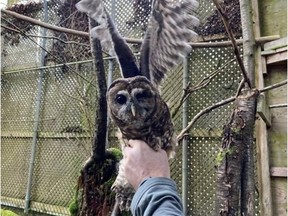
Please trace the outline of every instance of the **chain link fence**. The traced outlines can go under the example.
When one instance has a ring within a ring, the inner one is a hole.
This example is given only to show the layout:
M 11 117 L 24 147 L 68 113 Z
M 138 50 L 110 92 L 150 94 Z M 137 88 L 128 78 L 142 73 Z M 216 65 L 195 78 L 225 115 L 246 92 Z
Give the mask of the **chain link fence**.
M 69 215 L 68 206 L 72 199 L 80 172 L 82 166 L 90 155 L 93 134 L 95 126 L 95 112 L 97 105 L 96 77 L 94 73 L 88 38 L 48 30 L 46 37 L 41 37 L 41 27 L 31 26 L 25 32 L 13 17 L 2 15 L 2 23 L 8 27 L 18 30 L 18 33 L 5 28 L 2 32 L 2 60 L 1 93 L 2 97 L 1 114 L 1 204 L 7 206 L 25 208 L 25 200 L 28 185 L 29 167 L 33 164 L 31 188 L 31 210 L 52 215 Z M 215 201 L 216 163 L 215 158 L 221 142 L 222 129 L 233 107 L 231 103 L 207 113 L 199 118 L 191 130 L 188 140 L 188 215 L 213 215 Z M 224 99 L 235 95 L 241 78 L 241 74 L 236 61 L 231 61 L 234 57 L 232 47 L 209 47 L 207 48 L 193 48 L 192 52 L 188 59 L 188 75 L 191 86 L 196 85 L 216 70 L 223 67 L 214 77 L 206 87 L 193 93 L 188 102 L 188 110 L 187 117 L 189 121 L 204 108 Z M 133 38 L 143 38 L 151 8 L 151 0 L 131 0 L 115 1 L 115 5 L 109 0 L 105 1 L 108 11 L 112 13 L 118 28 L 123 36 Z M 76 11 L 75 6 L 76 0 L 67 0 L 62 2 L 53 0 L 49 2 L 48 9 L 49 23 L 84 31 L 88 31 L 87 17 Z M 183 76 L 184 66 L 181 65 L 169 74 L 161 89 L 162 95 L 170 107 L 171 112 L 175 110 L 183 93 Z M 199 32 L 208 32 L 207 20 L 216 13 L 213 3 L 207 0 L 200 0 L 199 15 L 202 25 Z M 180 142 L 176 157 L 171 163 L 171 175 L 178 185 L 180 193 L 182 189 L 182 147 Z M 27 3 L 26 14 L 41 20 L 45 11 L 42 6 L 33 6 L 31 10 Z M 113 80 L 121 76 L 115 59 L 106 58 L 105 63 L 107 75 L 113 64 Z M 174 121 L 176 133 L 181 132 L 183 111 L 181 107 L 174 117 Z M 116 128 L 109 124 L 109 146 L 118 146 L 115 137 Z M 41 51 L 44 48 L 46 52 L 45 61 L 41 63 Z M 132 48 L 135 52 L 139 52 L 139 45 L 133 44 Z M 46 47 L 41 47 L 42 40 L 46 40 Z M 36 144 L 35 154 L 33 159 L 33 143 Z M 236 1 L 225 1 L 226 5 Z M 34 125 L 38 121 L 38 127 Z

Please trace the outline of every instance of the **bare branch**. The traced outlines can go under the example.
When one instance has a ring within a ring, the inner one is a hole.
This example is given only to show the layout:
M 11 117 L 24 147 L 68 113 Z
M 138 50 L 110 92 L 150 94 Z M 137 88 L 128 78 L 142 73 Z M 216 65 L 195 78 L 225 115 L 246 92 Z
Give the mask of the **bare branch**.
M 218 74 L 228 65 L 234 61 L 235 61 L 235 59 L 231 59 L 231 60 L 227 62 L 223 65 L 217 69 L 207 76 L 202 79 L 199 83 L 194 86 L 190 87 L 191 85 L 191 83 L 190 82 L 184 90 L 183 88 L 183 94 L 177 106 L 172 113 L 172 119 L 176 115 L 182 105 L 188 98 L 191 94 L 207 86 L 212 81 L 214 77 Z
M 229 103 L 235 100 L 237 98 L 235 97 L 230 97 L 230 98 L 223 100 L 208 107 L 207 107 L 199 112 L 200 113 L 197 113 L 189 123 L 186 128 L 183 129 L 177 137 L 177 140 L 178 142 L 183 139 L 183 138 L 186 134 L 191 128 L 194 124 L 202 115 L 211 111 L 213 111 L 212 110 Z
M 57 26 L 42 22 L 32 18 L 17 13 L 9 10 L 1 9 L 1 13 L 2 12 L 6 14 L 10 15 L 16 18 L 18 18 L 36 25 L 44 27 L 48 29 L 57 31 L 62 32 L 73 34 L 81 36 L 89 37 L 89 33 L 81 31 L 79 31 L 71 29 L 61 27 Z
M 269 90 L 270 90 L 283 86 L 287 84 L 287 80 L 285 80 L 283 81 L 272 85 L 262 88 L 264 89 L 258 90 L 261 92 L 265 92 Z
M 52 36 L 45 36 L 37 35 L 29 34 L 25 34 L 24 36 L 32 37 L 43 38 L 51 39 L 60 41 L 61 42 L 67 44 L 76 44 L 78 45 L 90 47 L 90 45 L 88 44 L 81 43 L 74 41 L 65 41 L 60 39 L 60 38 Z M 10 31 L 17 32 L 15 33 L 21 34 L 23 35 L 23 32 L 20 31 L 9 27 L 1 24 L 1 28 L 2 27 Z
M 236 96 L 234 97 L 238 97 L 239 96 L 244 85 L 245 81 L 243 78 L 240 83 L 236 92 Z
M 179 142 L 181 140 L 187 135 L 188 135 L 188 131 L 192 128 L 196 121 L 203 115 L 217 108 L 234 101 L 236 99 L 235 95 L 234 97 L 231 97 L 216 103 L 210 106 L 205 108 L 195 115 L 192 120 L 188 123 L 187 127 L 182 130 L 177 137 L 177 141 Z M 287 84 L 287 80 L 271 85 L 259 90 L 259 92 L 263 92 L 277 88 Z
M 240 52 L 237 46 L 235 39 L 231 30 L 231 28 L 227 17 L 224 11 L 220 5 L 217 0 L 213 0 L 214 3 L 219 13 L 220 14 L 224 24 L 225 28 L 227 32 L 228 36 L 232 43 L 232 47 L 234 48 L 234 53 L 236 57 L 238 63 L 240 67 L 243 77 L 251 90 L 252 86 L 252 85 L 250 80 L 247 74 L 247 72 L 245 68 L 242 60 L 240 56 Z
M 20 31 L 20 33 L 27 37 L 27 38 L 38 46 L 42 49 L 47 53 L 54 57 L 54 58 L 59 60 L 60 63 L 61 61 L 58 57 L 54 55 L 49 51 L 45 48 L 39 44 L 32 38 L 26 35 L 26 33 L 12 23 L 7 20 L 5 20 L 13 26 Z M 84 80 L 91 84 L 93 86 L 95 86 L 95 84 L 94 84 L 88 80 L 83 76 L 79 73 L 78 74 L 75 70 L 71 70 L 71 66 L 70 68 L 67 64 L 63 63 L 63 66 L 65 66 L 70 69 L 71 73 L 72 72 L 83 79 Z
M 66 28 L 48 24 L 24 15 L 19 14 L 15 12 L 3 9 L 1 9 L 1 12 L 5 13 L 14 17 L 31 23 L 51 30 L 72 34 L 84 37 L 89 37 L 89 33 L 81 31 L 74 30 Z M 196 48 L 197 47 L 220 47 L 231 46 L 233 42 L 229 41 L 223 41 L 221 42 L 191 42 L 190 45 Z M 256 43 L 262 43 L 272 41 L 280 38 L 280 36 L 278 35 L 274 35 L 270 36 L 255 38 Z M 130 38 L 124 38 L 125 41 L 129 43 L 136 44 L 141 44 L 143 40 L 142 39 Z M 242 38 L 238 40 L 235 40 L 236 45 L 241 45 L 243 42 Z

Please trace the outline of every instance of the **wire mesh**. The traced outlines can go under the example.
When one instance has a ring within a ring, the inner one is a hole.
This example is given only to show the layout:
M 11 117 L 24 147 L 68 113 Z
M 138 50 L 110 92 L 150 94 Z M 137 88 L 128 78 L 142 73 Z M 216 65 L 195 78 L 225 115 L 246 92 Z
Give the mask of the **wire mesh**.
M 69 215 L 67 208 L 74 194 L 74 190 L 81 167 L 90 154 L 94 127 L 97 92 L 95 75 L 92 66 L 89 39 L 73 35 L 58 33 L 48 30 L 47 54 L 45 60 L 43 87 L 42 92 L 35 164 L 33 174 L 31 205 L 32 210 L 53 215 Z M 1 78 L 2 103 L 1 110 L 1 139 L 1 174 L 2 203 L 23 208 L 27 186 L 28 170 L 30 160 L 38 81 L 40 68 L 36 68 L 40 65 L 40 39 L 36 37 L 27 37 L 27 35 L 39 35 L 40 28 L 35 26 L 25 33 L 26 37 L 21 36 L 18 43 L 12 43 L 10 38 L 4 38 L 5 42 L 3 47 L 1 67 L 4 74 Z M 213 215 L 215 200 L 215 159 L 221 139 L 222 128 L 234 105 L 227 104 L 204 115 L 196 121 L 191 131 L 188 141 L 188 215 Z M 211 47 L 207 48 L 194 48 L 189 59 L 189 81 L 193 87 L 216 70 L 223 67 L 206 87 L 192 94 L 189 100 L 188 120 L 190 120 L 204 108 L 235 94 L 241 77 L 237 64 L 233 61 L 225 66 L 233 57 L 233 50 L 228 47 Z M 143 38 L 149 17 L 152 1 L 140 0 L 115 1 L 115 21 L 118 29 L 124 37 Z M 75 0 L 59 1 L 53 0 L 49 6 L 49 23 L 84 31 L 88 31 L 87 17 L 75 10 Z M 183 93 L 183 64 L 169 73 L 161 89 L 162 96 L 168 104 L 171 112 L 176 108 Z M 182 189 L 182 148 L 180 143 L 175 159 L 171 161 L 171 175 L 177 184 L 180 193 Z M 209 0 L 201 0 L 198 15 L 203 25 L 215 11 L 214 5 Z M 182 107 L 173 118 L 176 134 L 182 130 Z M 118 142 L 115 136 L 117 128 L 110 123 L 109 128 L 109 140 L 110 146 L 117 146 Z M 105 66 L 107 74 L 109 61 L 114 63 L 113 80 L 120 77 L 120 70 L 115 60 L 105 60 Z M 109 12 L 112 12 L 112 1 L 108 0 L 104 2 Z M 44 10 L 39 10 L 34 17 L 42 20 Z M 133 50 L 138 51 L 140 45 L 131 45 Z

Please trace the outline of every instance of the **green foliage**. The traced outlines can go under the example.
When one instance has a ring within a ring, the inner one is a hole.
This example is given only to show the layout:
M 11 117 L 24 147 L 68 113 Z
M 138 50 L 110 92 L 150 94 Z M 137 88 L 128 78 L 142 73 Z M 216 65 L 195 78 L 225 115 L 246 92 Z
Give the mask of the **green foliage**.
M 78 189 L 76 189 L 74 196 L 71 202 L 70 203 L 68 208 L 71 215 L 72 216 L 77 216 L 79 211 L 79 207 L 78 196 Z
M 9 210 L 0 209 L 0 215 L 3 216 L 17 216 L 19 215 Z
M 101 166 L 101 170 L 100 173 L 102 173 L 102 177 L 106 176 L 109 178 L 104 178 L 105 180 L 102 185 L 104 193 L 110 197 L 114 195 L 114 194 L 111 193 L 111 188 L 116 178 L 116 169 L 115 171 L 116 163 L 118 163 L 122 158 L 122 153 L 119 149 L 115 148 L 108 148 L 106 154 L 106 158 L 104 162 L 103 166 Z
M 123 156 L 121 151 L 119 149 L 115 148 L 110 148 L 106 150 L 110 153 L 111 153 L 112 156 L 118 161 L 120 161 L 121 160 Z
M 71 215 L 72 216 L 77 216 L 79 210 L 78 201 L 74 199 L 69 205 L 69 211 Z
M 106 205 L 111 206 L 114 201 L 115 194 L 112 192 L 111 188 L 116 178 L 117 174 L 116 169 L 116 165 L 122 158 L 122 154 L 120 150 L 116 148 L 110 148 L 106 151 L 105 160 L 103 161 L 99 162 L 92 161 L 89 169 L 93 171 L 87 174 L 91 175 L 90 184 L 94 185 L 98 188 L 95 188 L 97 196 L 98 202 L 103 204 L 99 205 Z M 70 203 L 68 208 L 71 216 L 77 216 L 81 208 L 79 200 L 83 195 L 83 191 L 82 187 L 85 187 L 85 185 L 82 185 L 83 181 L 80 185 L 78 185 L 73 198 Z M 100 210 L 105 207 L 98 206 Z
M 225 148 L 224 150 L 222 147 L 216 156 L 216 165 L 219 166 L 221 165 L 223 161 L 227 154 L 228 155 L 229 155 L 233 153 L 234 152 L 233 148 L 229 147 L 231 148 Z

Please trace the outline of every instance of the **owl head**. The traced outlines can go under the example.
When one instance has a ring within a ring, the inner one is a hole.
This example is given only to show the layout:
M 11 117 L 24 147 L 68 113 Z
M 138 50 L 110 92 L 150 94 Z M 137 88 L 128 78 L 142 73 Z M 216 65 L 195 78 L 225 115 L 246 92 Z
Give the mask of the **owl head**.
M 152 84 L 146 77 L 140 76 L 128 78 L 123 79 L 121 78 L 114 81 L 110 86 L 107 93 L 108 110 L 111 118 L 115 122 L 117 126 L 121 129 L 126 126 L 133 126 L 133 128 L 140 128 L 146 125 L 150 125 L 153 120 L 157 119 L 158 112 L 156 112 L 159 100 L 161 100 L 158 89 L 152 85 Z

